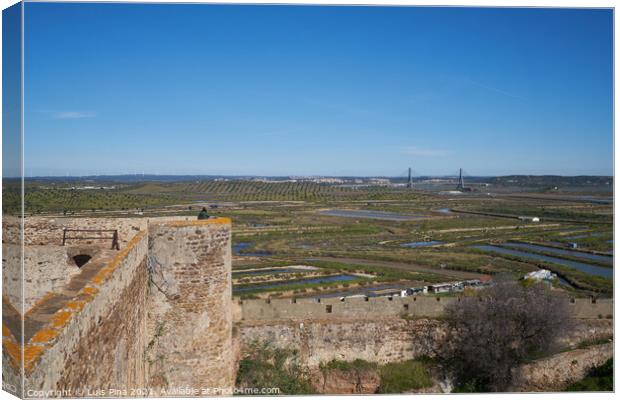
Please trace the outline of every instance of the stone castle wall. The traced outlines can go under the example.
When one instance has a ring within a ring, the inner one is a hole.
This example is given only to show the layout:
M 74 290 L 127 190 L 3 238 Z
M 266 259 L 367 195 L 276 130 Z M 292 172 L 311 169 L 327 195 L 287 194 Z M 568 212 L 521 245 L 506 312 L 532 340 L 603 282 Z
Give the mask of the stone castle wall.
M 361 320 L 354 319 L 256 322 L 242 323 L 239 328 L 242 354 L 250 351 L 252 347 L 266 343 L 277 348 L 297 349 L 300 363 L 308 368 L 315 369 L 322 363 L 326 363 L 334 359 L 349 361 L 361 359 L 382 364 L 390 362 L 407 360 L 426 355 L 431 356 L 435 355 L 441 339 L 445 333 L 443 323 L 435 319 L 408 320 L 397 318 Z
M 230 225 L 225 218 L 218 223 L 205 224 L 200 221 L 150 225 L 149 231 L 149 267 L 151 280 L 149 291 L 149 336 L 151 340 L 147 347 L 148 387 L 162 393 L 161 388 L 169 392 L 184 386 L 212 390 L 232 390 L 234 383 L 234 360 L 232 344 L 232 316 L 231 295 L 232 291 Z
M 183 386 L 231 389 L 234 383 L 234 357 L 232 353 L 232 333 L 230 220 L 222 218 L 188 222 L 185 218 L 155 218 L 141 221 L 132 219 L 104 220 L 87 219 L 81 226 L 68 219 L 45 224 L 41 218 L 39 236 L 31 240 L 24 250 L 35 268 L 26 270 L 35 280 L 64 262 L 74 246 L 42 246 L 45 240 L 57 240 L 64 227 L 89 227 L 119 229 L 121 240 L 121 251 L 102 248 L 90 272 L 73 266 L 77 272 L 55 286 L 46 287 L 47 293 L 41 292 L 33 312 L 41 314 L 21 317 L 22 308 L 17 309 L 7 295 L 3 299 L 3 312 L 10 315 L 10 319 L 3 318 L 3 378 L 15 388 L 14 393 L 30 397 L 133 396 L 160 396 L 168 393 L 143 390 L 147 388 L 168 389 Z M 21 347 L 19 325 L 26 318 L 25 347 Z M 25 380 L 23 391 L 19 384 L 22 366 Z M 19 245 L 2 243 L 12 248 Z
M 146 266 L 147 240 L 146 231 L 134 237 L 110 264 L 98 274 L 71 300 L 58 310 L 47 325 L 36 333 L 24 348 L 25 386 L 25 397 L 40 397 L 43 391 L 66 390 L 74 396 L 89 395 L 77 390 L 141 387 L 144 383 L 144 349 L 147 283 Z
M 264 344 L 277 348 L 297 350 L 301 364 L 313 370 L 317 369 L 321 363 L 327 363 L 332 360 L 351 361 L 361 359 L 382 364 L 413 359 L 422 356 L 436 356 L 447 328 L 445 322 L 440 319 L 423 318 L 417 319 L 389 318 L 367 319 L 324 319 L 285 321 L 287 320 L 267 321 L 248 321 L 239 323 L 239 337 L 242 356 L 251 353 L 254 347 Z M 584 341 L 608 339 L 613 337 L 613 321 L 609 319 L 579 319 L 574 329 L 559 340 L 562 347 L 573 347 Z
M 235 302 L 235 313 L 239 327 L 240 355 L 250 354 L 255 346 L 266 343 L 273 347 L 297 350 L 302 365 L 314 371 L 322 364 L 333 360 L 352 361 L 360 359 L 381 364 L 412 359 L 422 356 L 435 357 L 446 328 L 441 319 L 445 307 L 460 299 L 453 297 L 416 296 L 412 297 L 381 297 L 369 298 L 359 297 L 346 299 L 332 298 L 318 300 L 309 298 L 299 299 L 254 299 Z M 573 347 L 586 340 L 610 339 L 613 335 L 613 301 L 609 299 L 568 299 L 576 322 L 575 327 L 560 339 L 562 346 Z
M 60 291 L 80 270 L 71 260 L 67 252 L 69 247 L 61 246 L 28 246 L 23 254 L 24 260 L 24 275 L 26 279 L 22 280 L 22 268 L 12 268 L 8 265 L 21 265 L 21 245 L 7 243 L 2 245 L 4 270 L 3 277 L 3 294 L 7 296 L 15 307 L 21 310 L 21 299 L 23 295 L 23 305 L 25 313 L 46 293 Z M 24 288 L 23 294 L 21 291 L 23 282 Z
M 112 240 L 108 238 L 83 240 L 70 239 L 62 246 L 63 229 L 114 229 L 118 230 L 119 246 L 124 247 L 139 232 L 147 230 L 149 223 L 163 223 L 189 219 L 190 217 L 121 218 L 82 218 L 60 217 L 56 218 L 26 217 L 24 225 L 24 240 L 25 250 L 22 256 L 19 232 L 19 219 L 12 217 L 6 217 L 3 222 L 3 292 L 10 300 L 17 310 L 21 310 L 23 301 L 23 311 L 27 312 L 33 305 L 47 293 L 59 291 L 80 271 L 70 258 L 79 253 L 92 253 L 94 249 L 111 249 Z M 101 233 L 71 232 L 70 235 L 111 237 L 111 232 Z M 21 261 L 23 256 L 25 280 L 22 276 Z M 23 281 L 24 287 L 23 295 L 21 290 Z M 77 252 L 78 248 L 86 251 Z
M 319 300 L 314 298 L 294 299 L 260 299 L 242 300 L 237 303 L 240 309 L 236 314 L 241 321 L 264 320 L 312 319 L 335 320 L 345 318 L 358 318 L 365 319 L 404 316 L 418 318 L 424 317 L 429 318 L 441 317 L 446 306 L 460 299 L 456 297 L 438 297 L 423 295 L 421 296 L 395 297 L 362 297 L 346 298 L 342 301 L 338 298 L 324 298 Z M 575 318 L 606 318 L 613 314 L 613 299 L 570 299 L 569 303 Z
M 146 230 L 148 223 L 147 218 L 90 218 L 86 217 L 82 218 L 78 217 L 74 218 L 68 217 L 49 218 L 45 217 L 27 217 L 24 221 L 24 246 L 58 246 L 62 245 L 63 229 L 114 229 L 118 230 L 119 236 L 119 242 L 122 247 L 132 239 L 138 232 Z M 3 230 L 8 238 L 13 238 L 9 241 L 3 240 L 6 243 L 21 244 L 19 240 L 19 220 L 16 218 L 8 218 L 3 221 Z M 84 244 L 98 244 L 107 243 L 111 246 L 111 240 L 103 239 L 101 240 L 79 241 L 68 241 L 69 244 L 75 243 Z
M 541 392 L 562 391 L 570 384 L 584 378 L 592 368 L 602 365 L 604 363 L 614 355 L 614 350 L 613 341 L 581 349 L 577 349 L 570 351 L 562 352 L 522 366 L 515 371 L 516 378 L 512 388 L 509 390 L 516 392 Z
M 132 239 L 138 232 L 147 230 L 148 226 L 153 223 L 162 223 L 195 220 L 195 217 L 184 217 L 180 216 L 143 218 L 139 217 L 108 217 L 104 218 L 92 217 L 41 217 L 29 216 L 24 219 L 24 246 L 53 246 L 62 244 L 63 229 L 94 229 L 101 230 L 114 229 L 118 231 L 121 247 Z M 21 244 L 20 225 L 22 219 L 6 215 L 3 219 L 3 243 Z M 91 240 L 89 244 L 98 244 L 112 242 L 109 240 Z M 85 241 L 79 241 L 80 245 Z

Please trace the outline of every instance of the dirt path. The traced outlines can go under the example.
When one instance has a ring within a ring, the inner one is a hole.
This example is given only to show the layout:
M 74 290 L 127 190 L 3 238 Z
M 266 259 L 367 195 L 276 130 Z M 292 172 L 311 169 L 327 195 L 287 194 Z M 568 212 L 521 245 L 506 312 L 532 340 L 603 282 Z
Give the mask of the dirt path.
M 483 274 L 472 272 L 427 267 L 399 262 L 371 260 L 351 258 L 329 257 L 313 257 L 311 258 L 306 258 L 305 261 L 317 260 L 338 262 L 361 265 L 385 267 L 406 271 L 431 273 L 448 276 L 457 279 L 479 279 Z

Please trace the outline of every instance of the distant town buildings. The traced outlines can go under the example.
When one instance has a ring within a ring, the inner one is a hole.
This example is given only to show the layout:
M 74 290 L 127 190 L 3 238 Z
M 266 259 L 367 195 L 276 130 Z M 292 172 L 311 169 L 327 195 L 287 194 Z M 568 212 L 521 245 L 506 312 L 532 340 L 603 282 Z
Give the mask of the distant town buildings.
M 278 184 L 276 183 L 302 183 L 306 182 L 311 183 L 332 185 L 355 186 L 394 186 L 389 178 L 341 178 L 333 177 L 311 176 L 290 176 L 283 179 L 279 178 L 259 177 L 251 178 L 250 181 L 255 182 Z
M 112 190 L 116 189 L 116 186 L 73 186 L 68 189 L 72 190 Z
M 392 183 L 391 182 L 389 179 L 381 178 L 370 178 L 369 180 L 368 178 L 368 183 L 372 185 L 381 186 L 388 186 Z

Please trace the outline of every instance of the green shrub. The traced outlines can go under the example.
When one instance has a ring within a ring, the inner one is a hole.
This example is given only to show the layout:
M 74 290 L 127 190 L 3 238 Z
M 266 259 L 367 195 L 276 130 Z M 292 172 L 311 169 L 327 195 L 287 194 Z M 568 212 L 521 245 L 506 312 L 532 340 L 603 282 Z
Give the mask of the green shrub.
M 611 358 L 602 365 L 594 368 L 589 371 L 588 375 L 581 380 L 570 385 L 564 390 L 569 391 L 585 391 L 589 392 L 602 391 L 613 391 L 613 358 Z
M 407 391 L 419 389 L 432 386 L 433 383 L 427 371 L 427 363 L 420 361 L 409 360 L 409 361 L 394 363 L 388 363 L 380 368 L 381 383 L 378 392 L 381 393 L 403 393 Z
M 610 338 L 602 338 L 600 339 L 589 339 L 581 341 L 577 346 L 577 348 L 582 349 L 588 348 L 588 347 L 592 346 L 597 345 L 608 343 L 610 342 Z
M 488 383 L 486 380 L 477 379 L 473 379 L 462 383 L 455 387 L 452 393 L 478 393 L 489 392 L 487 387 Z
M 297 352 L 293 350 L 274 348 L 265 343 L 256 342 L 250 346 L 250 350 L 248 355 L 240 361 L 237 379 L 236 386 L 240 388 L 279 388 L 279 394 L 310 394 L 314 392 L 310 382 L 308 371 L 301 367 L 298 362 L 297 356 Z

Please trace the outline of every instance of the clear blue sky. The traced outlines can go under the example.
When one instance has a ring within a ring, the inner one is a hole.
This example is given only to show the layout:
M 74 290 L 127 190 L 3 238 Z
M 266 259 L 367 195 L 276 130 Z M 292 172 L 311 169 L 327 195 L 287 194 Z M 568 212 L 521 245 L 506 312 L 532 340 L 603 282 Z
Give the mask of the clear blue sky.
M 162 174 L 349 175 L 403 175 L 409 165 L 419 174 L 455 174 L 461 166 L 471 175 L 536 174 L 612 174 L 613 155 L 612 94 L 612 10 L 336 7 L 170 5 L 68 4 L 26 3 L 25 20 L 25 138 L 27 175 L 154 173 Z

